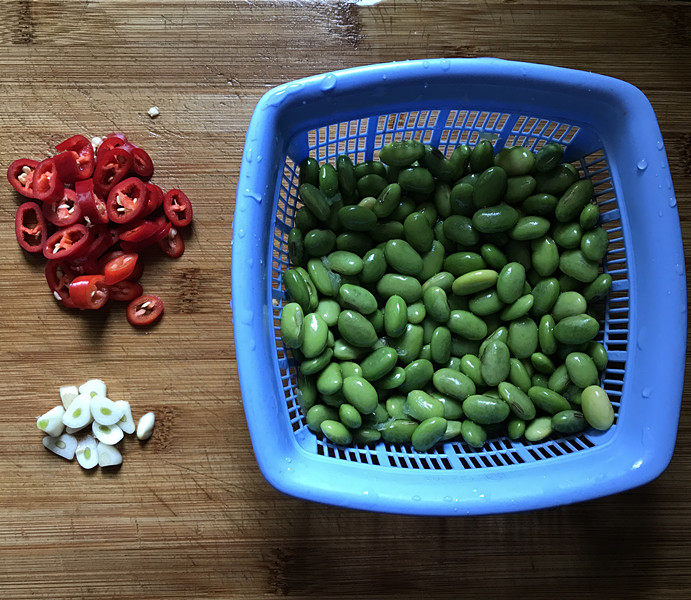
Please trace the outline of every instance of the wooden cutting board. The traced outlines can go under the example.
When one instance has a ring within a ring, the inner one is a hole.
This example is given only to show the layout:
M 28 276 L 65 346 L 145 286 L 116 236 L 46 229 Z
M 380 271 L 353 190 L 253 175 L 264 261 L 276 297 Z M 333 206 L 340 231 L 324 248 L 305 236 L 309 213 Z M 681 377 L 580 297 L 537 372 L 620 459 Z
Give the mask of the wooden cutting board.
M 420 2 L 399 0 L 378 2 L 120 1 L 5 0 L 0 6 L 0 162 L 4 169 L 15 157 L 44 157 L 54 143 L 76 132 L 93 135 L 120 130 L 149 151 L 156 164 L 155 182 L 187 191 L 195 206 L 195 225 L 181 260 L 156 259 L 142 278 L 147 291 L 161 295 L 167 307 L 163 322 L 149 331 L 136 331 L 126 323 L 122 306 L 94 314 L 77 314 L 58 308 L 43 281 L 42 264 L 16 247 L 12 222 L 18 199 L 7 185 L 0 186 L 0 336 L 2 368 L 0 434 L 0 598 L 14 598 L 261 598 L 279 596 L 326 598 L 600 598 L 683 598 L 691 585 L 690 524 L 691 421 L 687 410 L 682 415 L 676 453 L 668 470 L 658 481 L 633 492 L 583 504 L 533 513 L 467 519 L 411 518 L 347 511 L 291 499 L 274 491 L 261 477 L 252 454 L 237 381 L 230 311 L 230 244 L 235 190 L 245 130 L 257 99 L 270 87 L 299 77 L 349 66 L 406 58 L 496 56 L 591 70 L 628 80 L 646 92 L 658 115 L 672 169 L 686 243 L 689 239 L 691 176 L 689 4 L 681 2 Z M 113 398 L 130 400 L 136 416 L 153 409 L 158 417 L 154 438 L 145 446 L 130 440 L 124 445 L 125 463 L 116 473 L 89 473 L 44 451 L 33 418 L 57 403 L 58 385 L 103 377 Z M 161 110 L 155 121 L 145 113 L 154 104 Z

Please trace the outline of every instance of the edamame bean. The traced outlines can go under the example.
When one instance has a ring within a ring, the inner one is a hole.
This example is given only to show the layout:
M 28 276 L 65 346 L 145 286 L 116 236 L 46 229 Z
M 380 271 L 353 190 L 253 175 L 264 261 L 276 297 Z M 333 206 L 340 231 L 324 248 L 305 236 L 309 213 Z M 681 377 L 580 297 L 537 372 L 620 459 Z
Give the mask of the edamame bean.
M 589 180 L 585 179 L 576 182 L 569 187 L 560 198 L 555 209 L 555 216 L 558 221 L 563 222 L 569 222 L 573 221 L 579 217 L 582 210 L 591 200 L 593 193 L 593 185 Z
M 452 289 L 453 293 L 459 295 L 469 295 L 494 286 L 497 281 L 498 275 L 496 271 L 487 269 L 471 271 L 460 276 L 453 281 Z
M 295 227 L 289 232 L 287 243 L 288 243 L 288 252 L 291 263 L 298 265 L 303 264 L 305 257 L 304 236 L 302 231 L 299 228 Z
M 421 159 L 425 153 L 425 147 L 420 141 L 410 139 L 409 140 L 395 141 L 390 142 L 381 149 L 379 155 L 380 160 L 385 164 L 400 168 L 408 166 Z
M 340 338 L 335 340 L 333 350 L 333 354 L 336 359 L 348 361 L 359 359 L 362 355 L 366 353 L 366 349 L 354 346 Z
M 508 336 L 507 345 L 514 357 L 519 358 L 528 358 L 536 351 L 538 342 L 538 327 L 531 318 L 523 317 L 510 323 L 508 330 Z
M 374 351 L 361 362 L 362 376 L 369 381 L 375 381 L 383 377 L 393 369 L 397 361 L 397 352 L 391 347 L 385 346 Z
M 598 275 L 598 266 L 597 262 L 587 259 L 580 250 L 570 250 L 563 253 L 560 258 L 560 268 L 562 272 L 581 282 L 588 283 L 594 281 Z
M 582 237 L 582 231 L 580 225 L 574 222 L 575 223 L 563 223 L 555 225 L 553 229 L 553 237 L 556 243 L 562 248 L 569 250 L 579 248 Z
M 343 378 L 353 375 L 360 376 L 362 377 L 362 368 L 358 363 L 350 361 L 345 361 L 340 363 L 341 371 Z
M 407 395 L 405 407 L 406 414 L 418 421 L 423 421 L 426 419 L 434 417 L 442 417 L 444 413 L 444 407 L 442 402 L 438 399 L 421 390 L 412 390 Z
M 565 365 L 559 365 L 550 376 L 548 382 L 547 387 L 558 393 L 563 395 L 570 382 L 570 379 Z
M 487 395 L 476 395 L 468 396 L 463 402 L 463 409 L 464 415 L 474 422 L 480 425 L 489 425 L 502 422 L 508 417 L 510 410 L 508 404 L 501 399 L 494 398 Z
M 599 324 L 594 318 L 586 314 L 582 314 L 566 317 L 557 323 L 554 330 L 555 338 L 560 342 L 564 344 L 581 344 L 590 341 L 596 336 L 599 329 Z
M 604 371 L 608 362 L 608 356 L 605 348 L 600 342 L 589 342 L 587 348 L 587 352 L 593 361 L 599 372 Z
M 363 268 L 363 261 L 357 254 L 350 252 L 337 250 L 328 255 L 327 259 L 331 270 L 342 275 L 354 276 L 359 274 Z
M 478 209 L 472 216 L 472 226 L 478 231 L 485 234 L 490 234 L 508 231 L 515 225 L 519 218 L 519 212 L 511 206 L 505 203 L 501 203 L 496 205 Z
M 599 227 L 597 227 L 583 234 L 580 244 L 580 248 L 583 255 L 586 259 L 593 261 L 599 261 L 603 259 L 607 252 L 609 242 L 607 234 L 605 230 Z
M 377 299 L 367 290 L 359 286 L 350 284 L 344 284 L 339 287 L 338 296 L 341 306 L 353 309 L 364 315 L 369 315 L 373 313 L 377 310 Z
M 594 302 L 605 297 L 609 291 L 612 285 L 612 276 L 608 273 L 601 274 L 583 289 L 583 295 L 588 302 Z
M 473 203 L 473 194 L 474 186 L 467 182 L 461 181 L 454 186 L 450 192 L 449 198 L 451 213 L 468 217 L 472 217 L 475 210 Z
M 486 264 L 483 258 L 479 254 L 472 252 L 457 252 L 447 256 L 444 261 L 443 267 L 446 271 L 451 273 L 455 277 L 459 277 L 469 272 L 480 270 L 486 268 Z
M 536 240 L 531 243 L 532 252 L 531 259 L 532 265 L 536 272 L 542 277 L 550 277 L 559 266 L 559 252 L 556 242 L 550 237 L 546 236 Z
M 304 314 L 300 305 L 294 302 L 285 305 L 281 314 L 281 322 L 280 326 L 282 339 L 285 345 L 292 348 L 301 348 L 304 338 Z
M 423 322 L 426 317 L 426 310 L 424 305 L 421 301 L 416 303 L 410 304 L 407 308 L 407 319 L 409 323 L 415 324 L 419 324 Z
M 531 172 L 535 163 L 535 155 L 527 148 L 520 146 L 515 146 L 502 149 L 495 157 L 494 164 L 503 168 L 510 177 L 525 175 Z
M 395 341 L 395 347 L 399 359 L 405 366 L 419 357 L 423 344 L 423 329 L 420 325 L 407 324 L 403 335 Z
M 475 393 L 476 389 L 472 380 L 464 374 L 449 368 L 443 368 L 437 370 L 434 374 L 432 379 L 435 389 L 440 393 L 453 399 L 462 400 Z
M 313 379 L 305 376 L 300 372 L 297 373 L 297 399 L 303 414 L 306 414 L 309 409 L 316 404 L 318 395 L 316 385 Z
M 548 376 L 552 374 L 555 370 L 555 366 L 551 359 L 543 353 L 539 352 L 536 352 L 531 355 L 530 359 L 532 364 L 537 372 L 541 373 Z
M 582 388 L 585 388 L 591 385 L 597 385 L 598 381 L 598 372 L 594 362 L 586 353 L 574 352 L 568 355 L 565 360 L 565 364 L 569 377 L 574 384 Z
M 599 209 L 596 203 L 588 203 L 583 209 L 579 217 L 579 224 L 583 231 L 588 231 L 596 227 L 599 220 Z
M 404 382 L 400 387 L 401 393 L 407 393 L 413 390 L 424 388 L 431 379 L 434 373 L 434 369 L 431 362 L 428 359 L 420 358 L 408 364 L 405 368 L 405 378 Z
M 384 311 L 384 327 L 387 334 L 392 337 L 398 337 L 403 334 L 407 323 L 407 306 L 403 298 L 397 295 L 393 295 L 387 300 Z
M 548 437 L 553 431 L 551 417 L 541 417 L 532 421 L 527 427 L 524 434 L 526 439 L 530 442 L 538 442 Z
M 351 404 L 344 403 L 339 406 L 339 416 L 341 423 L 350 429 L 356 429 L 362 426 L 362 418 L 359 412 Z
M 298 190 L 298 194 L 300 199 L 316 218 L 321 221 L 326 221 L 329 216 L 330 212 L 329 204 L 324 194 L 314 184 L 306 182 L 301 185 Z
M 435 417 L 426 419 L 420 423 L 411 436 L 411 441 L 414 449 L 419 452 L 423 452 L 428 450 L 433 446 L 443 439 L 445 433 L 447 428 L 447 421 L 442 417 Z
M 468 301 L 468 309 L 477 316 L 484 317 L 501 311 L 505 306 L 499 298 L 496 290 L 492 289 L 486 291 L 480 292 L 473 296 L 472 295 Z
M 322 432 L 329 441 L 338 445 L 347 445 L 351 443 L 352 437 L 347 428 L 340 422 L 333 420 L 323 420 L 320 426 Z
M 553 278 L 542 279 L 535 284 L 531 292 L 533 296 L 534 300 L 531 312 L 535 317 L 541 317 L 550 312 L 558 297 L 560 292 L 559 283 L 557 279 Z
M 386 400 L 385 406 L 387 411 L 391 418 L 398 419 L 407 419 L 408 417 L 405 409 L 406 397 L 402 395 L 395 395 Z
M 396 366 L 386 375 L 379 379 L 375 383 L 375 387 L 382 390 L 393 390 L 399 388 L 405 382 L 405 370 L 401 367 Z
M 318 180 L 319 188 L 327 198 L 333 197 L 339 191 L 337 171 L 332 164 L 325 163 L 319 168 Z
M 480 318 L 470 312 L 462 310 L 451 311 L 447 327 L 454 333 L 462 336 L 470 340 L 482 340 L 487 334 L 487 326 Z
M 342 385 L 342 392 L 347 402 L 354 406 L 361 414 L 370 414 L 374 412 L 378 405 L 378 396 L 375 388 L 367 380 L 362 377 L 356 376 L 351 376 L 344 379 Z
M 570 409 L 569 403 L 563 396 L 552 390 L 546 387 L 533 385 L 528 391 L 528 395 L 535 405 L 543 411 L 553 415 L 561 411 Z
M 338 250 L 349 251 L 359 255 L 363 254 L 369 250 L 371 246 L 371 239 L 366 235 L 362 233 L 352 232 L 346 232 L 338 235 L 336 239 L 336 247 Z
M 304 357 L 308 359 L 313 358 L 321 354 L 327 346 L 328 326 L 324 320 L 317 313 L 310 313 L 304 316 L 303 323 L 303 340 L 301 348 Z
M 328 296 L 336 296 L 341 283 L 341 276 L 327 268 L 320 259 L 310 259 L 307 264 L 307 270 L 309 278 L 320 294 Z
M 521 207 L 522 212 L 527 215 L 541 216 L 547 218 L 553 218 L 558 199 L 554 195 L 541 193 L 539 194 L 534 194 L 526 198 Z
M 572 165 L 561 164 L 546 172 L 539 172 L 534 175 L 537 183 L 536 190 L 539 193 L 545 193 L 559 196 L 565 192 L 570 186 L 578 180 L 578 173 Z
M 557 142 L 548 142 L 538 151 L 535 157 L 535 170 L 542 173 L 548 172 L 557 166 L 561 162 L 563 155 L 563 148 Z
M 331 395 L 335 394 L 341 390 L 343 380 L 340 366 L 338 363 L 332 362 L 320 373 L 317 379 L 316 385 L 319 392 L 324 395 Z
M 304 360 L 300 363 L 300 370 L 303 375 L 312 375 L 317 373 L 324 369 L 331 361 L 332 357 L 334 356 L 334 352 L 331 348 L 327 347 L 321 354 L 313 358 Z
M 461 435 L 462 425 L 461 421 L 452 421 L 447 419 L 447 426 L 444 434 L 442 438 L 443 441 L 447 441 L 451 439 L 455 438 Z
M 587 310 L 587 303 L 585 299 L 580 293 L 573 291 L 568 291 L 560 294 L 552 309 L 552 315 L 557 322 L 567 317 L 582 314 Z
M 467 419 L 462 422 L 461 429 L 461 436 L 466 443 L 472 447 L 479 448 L 483 446 L 487 439 L 487 434 L 483 427 L 468 419 Z
M 531 387 L 541 387 L 548 388 L 548 377 L 541 373 L 534 373 L 531 378 Z
M 558 413 L 553 416 L 551 421 L 553 429 L 558 432 L 566 434 L 572 434 L 581 432 L 587 427 L 587 423 L 583 415 L 580 411 L 570 410 L 566 410 Z
M 342 311 L 339 315 L 337 324 L 339 333 L 346 341 L 354 346 L 361 347 L 365 347 L 372 346 L 377 340 L 377 335 L 373 326 L 363 315 L 356 311 L 347 309 Z
M 398 419 L 394 419 L 384 425 L 380 431 L 383 440 L 389 443 L 400 444 L 405 444 L 410 442 L 414 431 L 418 428 L 418 423 L 408 420 Z
M 614 419 L 614 412 L 613 407 L 605 390 L 599 386 L 591 385 L 583 390 L 581 397 L 581 406 L 583 414 L 587 422 L 596 429 L 605 431 L 612 426 Z
M 525 268 L 520 264 L 516 262 L 508 262 L 501 270 L 496 281 L 497 292 L 500 300 L 506 303 L 513 303 L 521 296 L 525 282 Z
M 423 265 L 423 260 L 419 253 L 407 242 L 401 239 L 394 239 L 387 242 L 385 246 L 385 257 L 387 262 L 392 269 L 404 275 L 417 275 L 421 272 Z
M 473 191 L 473 204 L 476 209 L 492 206 L 500 203 L 506 189 L 507 183 L 507 174 L 505 170 L 497 165 L 486 169 L 479 176 L 475 184 Z
M 523 317 L 529 312 L 533 305 L 534 301 L 532 294 L 526 294 L 504 309 L 500 314 L 500 318 L 505 321 L 511 321 Z
M 499 340 L 491 340 L 484 349 L 481 358 L 481 374 L 486 384 L 490 386 L 495 386 L 508 378 L 510 367 L 509 359 L 510 359 L 509 347 L 503 342 Z
M 403 190 L 421 196 L 429 196 L 434 190 L 435 183 L 431 174 L 427 169 L 420 167 L 413 167 L 401 171 L 399 174 L 398 182 Z
M 519 241 L 525 241 L 537 239 L 545 235 L 549 230 L 550 226 L 550 222 L 543 217 L 535 216 L 526 216 L 518 219 L 509 234 L 512 239 Z
M 532 384 L 531 381 L 530 374 L 523 363 L 519 359 L 511 358 L 510 363 L 509 380 L 512 384 L 520 389 L 525 393 L 527 393 Z
M 469 159 L 471 171 L 475 173 L 483 172 L 493 164 L 494 156 L 494 149 L 490 141 L 486 140 L 480 140 L 475 147 L 472 148 Z
M 372 210 L 364 206 L 356 205 L 342 206 L 338 211 L 338 219 L 345 229 L 358 232 L 369 232 L 374 228 L 377 222 L 377 217 Z
M 320 301 L 315 312 L 320 315 L 329 327 L 335 326 L 341 310 L 340 305 L 335 300 L 325 299 Z
M 310 183 L 316 186 L 319 181 L 319 165 L 316 159 L 311 157 L 307 157 L 300 163 L 298 179 L 301 186 L 304 183 Z
M 474 229 L 471 219 L 462 215 L 455 214 L 446 218 L 443 223 L 443 228 L 444 234 L 448 240 L 455 242 L 463 246 L 474 246 L 479 242 L 480 236 L 479 232 Z
M 377 198 L 389 183 L 385 178 L 386 172 L 384 167 L 384 174 L 370 173 L 358 178 L 357 183 L 357 189 L 360 197 L 366 197 L 371 196 Z M 357 172 L 360 165 L 356 169 L 356 178 L 358 174 Z
M 411 276 L 388 273 L 381 278 L 377 284 L 377 291 L 382 297 L 387 299 L 394 295 L 400 296 L 408 305 L 417 302 L 422 296 L 422 287 L 419 281 Z
M 357 182 L 353 163 L 348 155 L 339 155 L 336 160 L 336 167 L 338 182 L 338 186 L 341 194 L 346 204 L 351 204 L 355 202 L 357 194 Z
M 535 417 L 536 411 L 534 404 L 525 392 L 518 387 L 506 381 L 504 381 L 498 384 L 498 391 L 500 396 L 509 407 L 512 413 L 521 420 L 530 420 Z
M 432 337 L 429 343 L 430 345 L 430 350 L 431 360 L 438 364 L 444 364 L 448 362 L 450 358 L 451 346 L 451 334 L 448 328 L 444 327 L 437 327 L 432 334 Z
M 507 181 L 507 186 L 505 194 L 505 201 L 510 204 L 517 204 L 527 199 L 535 190 L 537 183 L 533 176 L 527 175 L 522 175 L 524 176 L 509 177 Z
M 294 269 L 288 269 L 282 273 L 282 281 L 289 295 L 304 311 L 309 310 L 310 302 L 309 289 L 308 291 L 307 285 L 301 275 Z
M 465 375 L 472 380 L 476 387 L 484 386 L 485 382 L 482 375 L 482 362 L 478 356 L 471 354 L 465 354 L 460 358 L 459 370 Z
M 374 248 L 366 253 L 362 261 L 363 265 L 360 275 L 361 280 L 363 284 L 370 284 L 379 281 L 384 274 L 387 266 L 384 251 L 378 248 Z
M 507 259 L 503 252 L 494 244 L 484 244 L 481 248 L 481 255 L 485 262 L 494 270 L 498 272 L 508 263 Z
M 368 445 L 377 443 L 381 438 L 381 433 L 374 428 L 369 426 L 364 426 L 352 432 L 353 442 L 358 445 Z
M 515 418 L 509 420 L 507 424 L 507 434 L 510 440 L 515 440 L 520 439 L 524 435 L 526 427 L 525 421 Z
M 422 268 L 418 275 L 419 280 L 425 281 L 439 273 L 443 265 L 444 253 L 445 253 L 443 245 L 435 239 L 430 250 L 422 255 Z
M 306 414 L 306 420 L 307 426 L 311 431 L 316 432 L 321 431 L 321 426 L 322 422 L 329 420 L 333 421 L 338 419 L 338 413 L 334 408 L 319 404 L 318 404 L 311 407 Z

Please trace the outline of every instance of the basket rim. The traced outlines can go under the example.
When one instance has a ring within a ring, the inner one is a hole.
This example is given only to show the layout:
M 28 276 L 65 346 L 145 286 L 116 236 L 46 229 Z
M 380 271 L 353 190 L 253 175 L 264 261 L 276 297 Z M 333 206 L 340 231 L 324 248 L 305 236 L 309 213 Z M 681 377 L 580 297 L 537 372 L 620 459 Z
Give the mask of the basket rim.
M 266 286 L 259 269 L 246 268 L 257 257 L 256 239 L 269 230 L 275 214 L 261 203 L 264 197 L 272 207 L 276 196 L 277 177 L 266 165 L 282 162 L 291 133 L 284 133 L 283 146 L 273 137 L 287 113 L 305 102 L 323 97 L 328 93 L 347 94 L 366 87 L 386 74 L 389 82 L 401 82 L 422 76 L 467 78 L 480 76 L 510 84 L 542 86 L 562 93 L 587 92 L 626 109 L 629 120 L 645 124 L 636 142 L 653 143 L 661 138 L 655 115 L 646 97 L 633 85 L 607 76 L 549 66 L 485 58 L 480 59 L 438 59 L 379 64 L 318 75 L 280 85 L 267 92 L 257 104 L 248 131 L 237 190 L 232 259 L 233 319 L 238 370 L 247 421 L 257 461 L 266 479 L 279 490 L 295 496 L 331 504 L 387 512 L 433 515 L 479 514 L 534 509 L 585 500 L 629 489 L 654 479 L 667 467 L 673 450 L 681 398 L 686 336 L 686 313 L 672 312 L 658 316 L 672 334 L 663 363 L 670 400 L 669 408 L 652 424 L 650 431 L 668 434 L 660 442 L 653 436 L 638 446 L 637 453 L 623 452 L 620 444 L 611 443 L 560 457 L 559 461 L 493 468 L 491 478 L 481 471 L 426 471 L 426 480 L 441 483 L 460 482 L 475 489 L 459 503 L 445 499 L 454 495 L 451 489 L 421 492 L 422 476 L 410 477 L 410 470 L 379 467 L 377 478 L 363 484 L 362 465 L 309 454 L 291 440 L 281 439 L 281 428 L 266 426 L 273 400 L 283 394 L 262 371 L 275 360 L 255 334 L 265 311 L 253 309 L 266 303 Z M 652 255 L 684 262 L 677 209 L 667 212 L 663 224 L 667 234 L 648 250 Z M 685 277 L 677 277 L 669 286 L 668 302 L 686 304 Z M 615 189 L 622 189 L 621 174 L 612 173 Z M 266 157 L 261 169 L 252 159 L 252 153 Z M 632 327 L 630 346 L 636 344 L 636 334 Z M 662 169 L 669 173 L 664 151 Z M 337 80 L 339 90 L 326 86 Z M 506 494 L 506 487 L 512 487 L 512 495 Z M 302 121 L 299 130 L 308 129 Z

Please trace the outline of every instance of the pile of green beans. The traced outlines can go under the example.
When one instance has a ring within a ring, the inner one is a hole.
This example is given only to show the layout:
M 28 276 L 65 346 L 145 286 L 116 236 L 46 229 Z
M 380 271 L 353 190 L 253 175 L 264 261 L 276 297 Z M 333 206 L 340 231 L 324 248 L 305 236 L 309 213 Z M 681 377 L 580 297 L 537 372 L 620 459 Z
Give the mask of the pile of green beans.
M 523 147 L 504 148 L 495 155 L 492 144 L 484 139 L 473 148 L 460 144 L 448 158 L 437 149 L 413 140 L 391 142 L 380 150 L 379 160 L 354 165 L 347 155 L 338 156 L 335 166 L 307 158 L 300 165 L 298 194 L 302 202 L 287 240 L 292 267 L 283 272 L 283 283 L 292 301 L 282 308 L 281 337 L 298 362 L 298 399 L 309 429 L 336 444 L 409 443 L 419 452 L 459 436 L 472 447 L 481 447 L 490 435 L 538 442 L 555 432 L 572 435 L 589 427 L 606 431 L 615 419 L 610 399 L 598 383 L 609 358 L 603 345 L 595 341 L 604 300 L 613 280 L 599 268 L 608 248 L 607 234 L 600 226 L 591 181 L 582 179 L 573 165 L 562 163 L 563 148 L 550 142 L 535 153 Z

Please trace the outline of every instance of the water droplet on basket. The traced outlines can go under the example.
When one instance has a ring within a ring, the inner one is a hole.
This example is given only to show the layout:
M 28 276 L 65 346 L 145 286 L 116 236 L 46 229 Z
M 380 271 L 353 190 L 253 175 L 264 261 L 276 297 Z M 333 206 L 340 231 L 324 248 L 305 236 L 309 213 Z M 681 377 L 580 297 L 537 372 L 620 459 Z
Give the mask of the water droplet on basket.
M 647 168 L 648 164 L 646 159 L 644 158 L 643 158 L 638 161 L 636 166 L 639 171 L 643 171 Z
M 268 105 L 273 107 L 278 106 L 285 100 L 286 96 L 286 89 L 281 89 L 275 91 L 269 99 Z
M 658 150 L 663 150 L 664 146 L 662 140 L 658 140 L 657 145 Z
M 429 60 L 423 60 L 422 65 L 425 69 L 429 68 L 430 64 Z
M 420 501 L 421 499 L 422 498 L 418 495 L 414 495 L 412 498 L 413 501 Z
M 447 502 L 451 502 L 452 501 L 452 497 L 447 495 L 443 497 L 443 501 Z
M 663 214 L 662 210 L 659 210 L 658 213 L 658 217 L 660 217 L 660 219 L 663 215 Z
M 448 71 L 450 67 L 450 65 L 448 61 L 444 59 L 442 59 L 441 62 L 441 69 L 444 71 Z
M 387 80 L 387 75 L 385 74 L 382 75 L 382 80 Z
M 666 184 L 668 189 L 671 189 L 672 187 L 672 183 L 671 179 L 668 179 Z
M 644 387 L 642 391 L 642 397 L 647 398 L 648 398 L 652 395 L 651 394 L 652 391 L 650 387 Z
M 240 228 L 236 233 L 236 236 L 241 239 L 245 237 L 245 233 L 244 229 Z
M 669 206 L 672 207 L 676 206 L 677 202 L 675 197 L 673 196 L 671 196 L 668 200 Z
M 248 148 L 246 152 L 246 156 L 245 157 L 247 162 L 250 163 L 252 162 L 253 158 L 252 153 L 252 149 L 250 148 Z
M 256 162 L 259 163 L 262 161 L 262 155 L 260 154 L 258 154 L 256 158 Z
M 238 315 L 241 322 L 246 325 L 251 325 L 253 318 L 253 312 L 249 309 L 238 309 Z
M 680 263 L 676 263 L 676 268 L 677 274 L 681 276 L 684 275 L 685 269 L 684 264 Z
M 292 458 L 288 457 L 285 457 L 285 461 L 286 463 L 290 463 L 292 462 Z
M 336 77 L 334 73 L 329 73 L 324 76 L 320 84 L 320 89 L 324 92 L 331 90 L 336 86 Z

